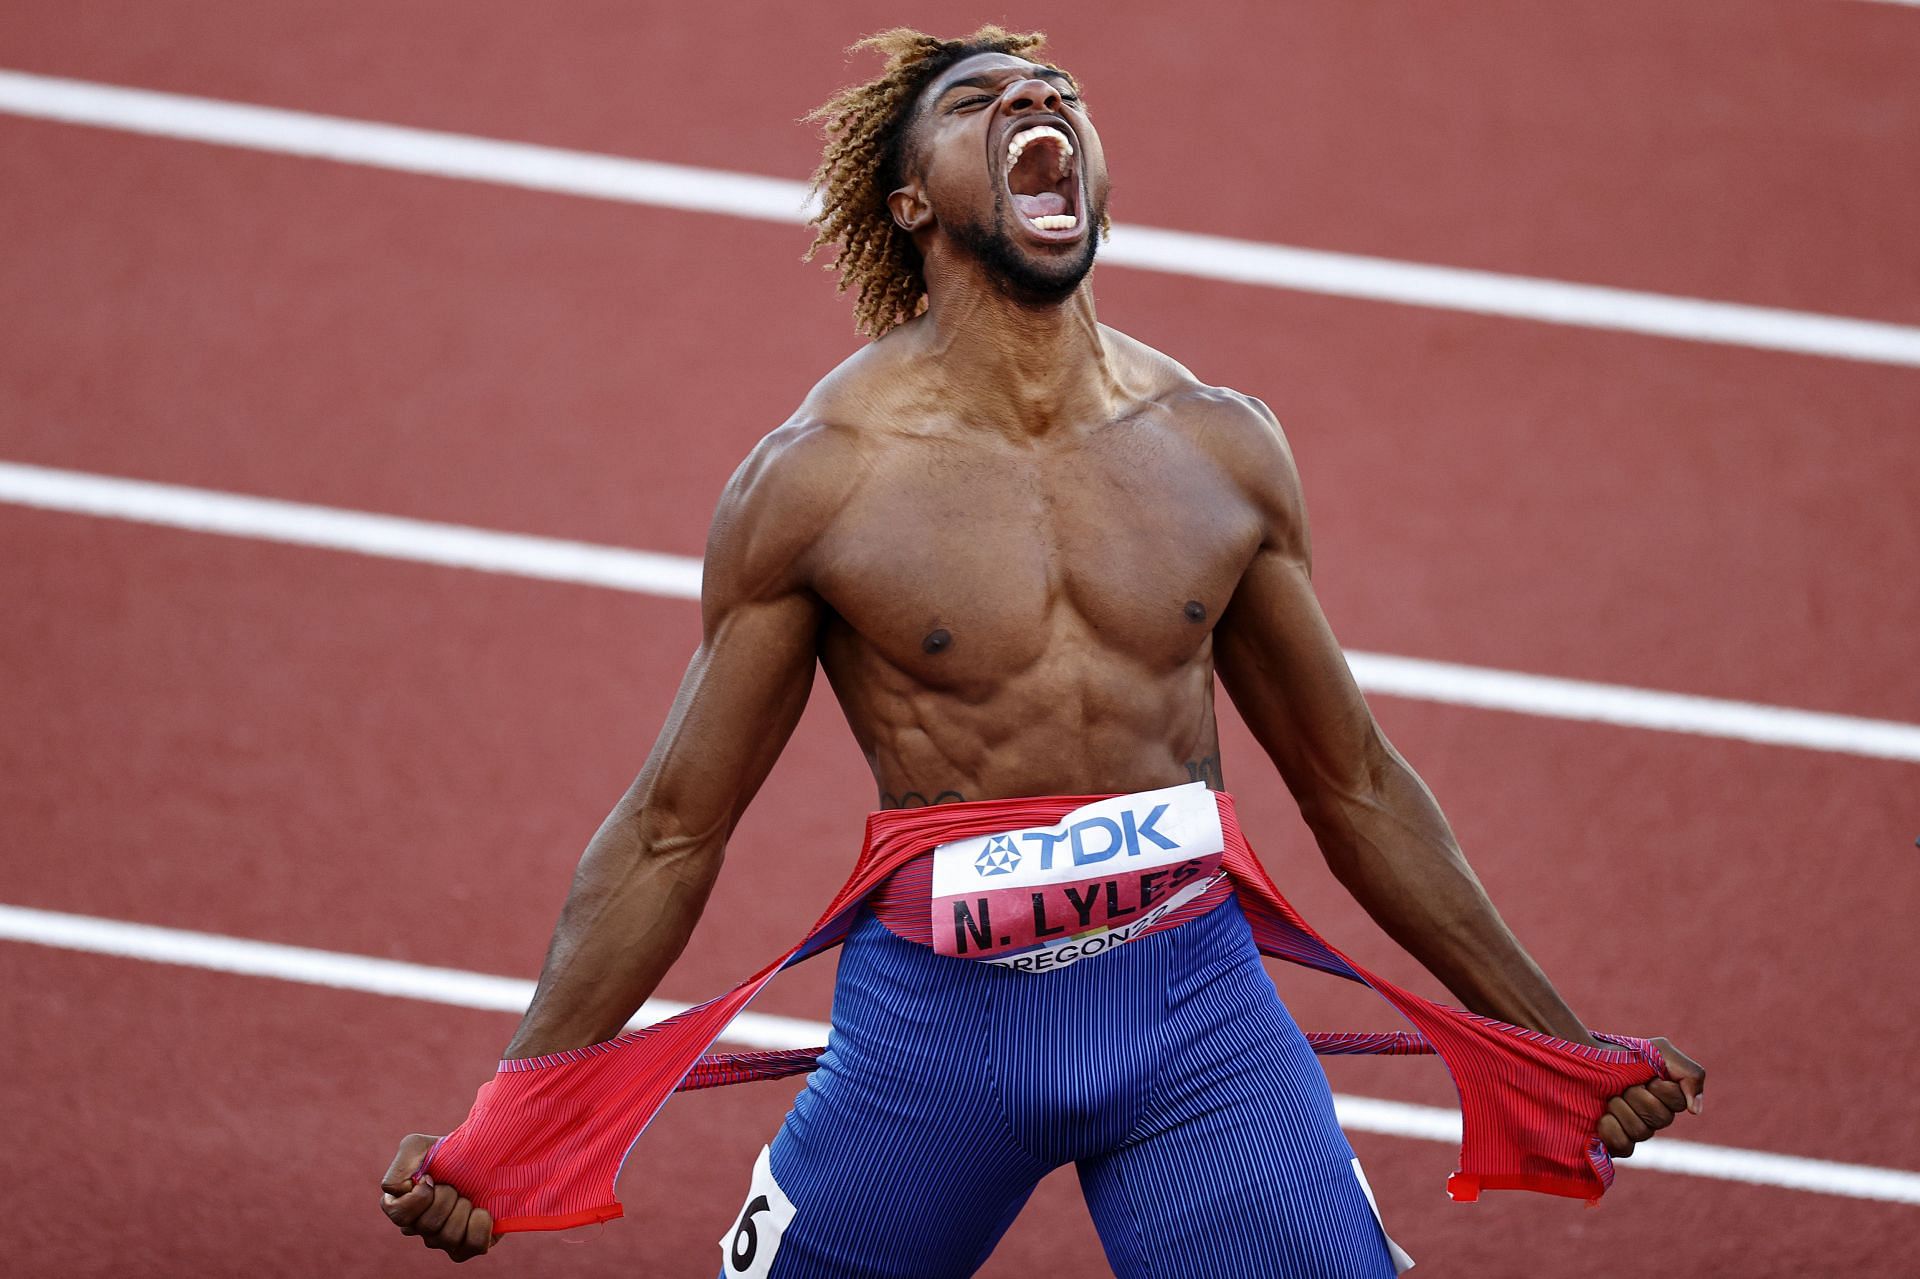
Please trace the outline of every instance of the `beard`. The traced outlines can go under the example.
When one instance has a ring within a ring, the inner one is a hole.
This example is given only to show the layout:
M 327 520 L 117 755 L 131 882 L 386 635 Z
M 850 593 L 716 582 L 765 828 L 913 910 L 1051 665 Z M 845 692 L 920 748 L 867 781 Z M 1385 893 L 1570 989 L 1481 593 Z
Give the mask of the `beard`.
M 950 235 L 987 268 L 996 285 L 1017 301 L 1032 305 L 1054 305 L 1071 296 L 1090 272 L 1094 264 L 1104 208 L 1088 211 L 1094 225 L 1076 253 L 1066 258 L 1037 260 L 1025 253 L 1004 227 L 1012 216 L 1004 193 L 996 192 L 992 224 L 975 221 L 950 225 Z

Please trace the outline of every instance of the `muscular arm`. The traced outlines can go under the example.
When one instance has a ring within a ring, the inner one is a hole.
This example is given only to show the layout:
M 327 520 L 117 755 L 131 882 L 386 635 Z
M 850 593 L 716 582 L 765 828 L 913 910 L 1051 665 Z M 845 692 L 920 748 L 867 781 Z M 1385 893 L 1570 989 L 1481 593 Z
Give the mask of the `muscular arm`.
M 721 500 L 709 539 L 702 590 L 702 636 L 656 744 L 635 781 L 599 828 L 582 857 L 552 939 L 533 1002 L 506 1050 L 507 1057 L 533 1056 L 605 1040 L 619 1032 L 683 950 L 718 874 L 729 835 L 781 751 L 805 706 L 813 678 L 822 607 L 804 581 L 807 553 L 833 506 L 823 489 L 817 431 L 789 426 L 769 437 L 741 467 Z
M 811 687 L 823 607 L 809 588 L 809 555 L 855 473 L 828 429 L 792 423 L 767 437 L 736 473 L 719 505 L 707 545 L 702 596 L 702 638 L 659 737 L 641 772 L 595 834 L 579 863 L 531 1005 L 506 1050 L 507 1058 L 536 1056 L 605 1040 L 619 1032 L 683 949 L 717 876 L 729 834 L 794 729 Z M 417 1178 L 439 1138 L 417 1132 L 405 1138 L 382 1180 L 382 1211 L 396 1227 L 460 1262 L 483 1254 L 496 1242 L 493 1217 L 450 1184 Z
M 1380 732 L 1313 595 L 1307 521 L 1295 470 L 1276 423 L 1255 403 L 1259 420 L 1240 432 L 1228 460 L 1253 498 L 1264 525 L 1263 541 L 1214 633 L 1216 666 L 1227 691 L 1288 785 L 1334 874 L 1375 921 L 1472 1011 L 1588 1045 L 1595 1042 L 1501 918 L 1463 855 L 1432 793 Z

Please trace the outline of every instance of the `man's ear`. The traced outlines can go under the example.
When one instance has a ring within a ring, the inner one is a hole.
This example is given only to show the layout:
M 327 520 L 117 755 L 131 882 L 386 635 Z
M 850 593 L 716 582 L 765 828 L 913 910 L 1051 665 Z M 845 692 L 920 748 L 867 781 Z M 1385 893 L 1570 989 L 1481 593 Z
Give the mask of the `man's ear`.
M 893 220 L 896 225 L 910 234 L 916 233 L 931 223 L 932 219 L 931 209 L 917 180 L 893 191 L 887 198 L 887 204 Z

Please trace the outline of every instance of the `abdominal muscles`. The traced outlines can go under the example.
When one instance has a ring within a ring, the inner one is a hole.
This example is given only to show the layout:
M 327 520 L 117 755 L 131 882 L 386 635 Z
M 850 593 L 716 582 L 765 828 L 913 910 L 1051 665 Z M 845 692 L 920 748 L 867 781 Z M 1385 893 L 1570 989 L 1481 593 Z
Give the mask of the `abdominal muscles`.
M 882 660 L 827 662 L 828 673 L 873 771 L 882 808 L 1020 796 L 1124 793 L 1200 780 L 1220 784 L 1209 645 L 1204 652 L 1172 669 L 1147 670 L 1128 656 L 1112 653 L 1050 653 L 1028 669 L 997 680 L 974 680 L 952 687 L 932 687 Z

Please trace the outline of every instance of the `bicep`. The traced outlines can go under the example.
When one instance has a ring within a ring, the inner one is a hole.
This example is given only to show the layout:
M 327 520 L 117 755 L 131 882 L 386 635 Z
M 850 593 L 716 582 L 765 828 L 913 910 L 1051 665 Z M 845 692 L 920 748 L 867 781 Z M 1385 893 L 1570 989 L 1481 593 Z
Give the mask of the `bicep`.
M 805 596 L 795 596 L 737 607 L 708 631 L 690 662 L 656 746 L 632 791 L 638 805 L 674 814 L 677 824 L 692 834 L 729 830 L 765 779 L 797 723 L 807 701 L 815 670 L 818 606 Z
M 792 455 L 776 433 L 743 464 L 723 496 L 711 531 L 702 577 L 702 636 L 652 754 L 629 795 L 630 804 L 665 815 L 686 834 L 725 836 L 767 776 L 803 712 L 812 684 L 825 605 L 811 589 L 804 563 L 819 527 L 818 506 L 804 472 L 796 477 Z
M 1350 792 L 1364 781 L 1387 750 L 1315 595 L 1303 555 L 1264 548 L 1248 567 L 1214 635 L 1216 667 L 1230 698 L 1304 807 L 1332 792 Z
M 1256 400 L 1245 400 L 1251 411 L 1226 456 L 1261 526 L 1260 542 L 1214 632 L 1216 668 L 1227 692 L 1305 810 L 1366 787 L 1391 757 L 1312 589 L 1311 536 L 1299 474 L 1284 435 L 1270 411 Z

